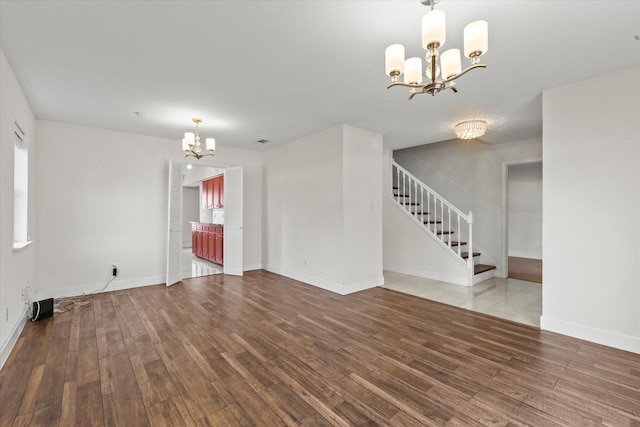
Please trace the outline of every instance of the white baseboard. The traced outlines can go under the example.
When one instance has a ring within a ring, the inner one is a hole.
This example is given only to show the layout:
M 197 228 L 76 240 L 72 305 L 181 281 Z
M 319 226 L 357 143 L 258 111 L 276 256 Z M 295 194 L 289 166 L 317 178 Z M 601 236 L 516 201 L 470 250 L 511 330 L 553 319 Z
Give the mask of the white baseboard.
M 367 289 L 373 288 L 384 284 L 384 277 L 382 276 L 373 279 L 343 284 L 301 273 L 288 271 L 272 265 L 267 264 L 262 267 L 268 271 L 277 274 L 311 285 L 342 295 L 346 295 Z
M 253 264 L 243 265 L 243 271 L 248 271 L 264 269 L 262 263 L 255 263 L 257 264 Z
M 540 329 L 549 331 L 596 343 L 631 352 L 640 354 L 640 337 L 634 337 L 570 322 L 558 319 L 554 319 L 543 315 L 540 319 Z
M 54 298 L 58 298 L 78 296 L 96 292 L 103 288 L 105 284 L 95 284 L 56 289 L 37 289 L 37 299 Z M 162 276 L 153 276 L 128 280 L 119 280 L 117 279 L 110 283 L 108 287 L 102 292 L 107 292 L 147 286 L 159 284 L 163 284 L 166 282 L 166 278 L 163 274 Z
M 424 270 L 416 268 L 385 263 L 383 267 L 386 270 L 398 273 L 406 274 L 450 283 L 465 286 L 469 286 L 466 276 L 456 276 L 443 273 Z
M 473 285 L 480 283 L 493 278 L 496 277 L 496 271 L 497 270 L 493 269 L 478 274 L 474 274 L 472 279 Z
M 0 369 L 3 367 L 16 343 L 26 323 L 27 319 L 27 311 L 25 307 L 22 315 L 20 316 L 18 321 L 14 326 L 12 330 L 7 339 L 0 349 Z
M 527 258 L 532 259 L 541 260 L 543 259 L 542 254 L 538 253 L 525 252 L 515 251 L 509 251 L 508 256 L 513 257 Z

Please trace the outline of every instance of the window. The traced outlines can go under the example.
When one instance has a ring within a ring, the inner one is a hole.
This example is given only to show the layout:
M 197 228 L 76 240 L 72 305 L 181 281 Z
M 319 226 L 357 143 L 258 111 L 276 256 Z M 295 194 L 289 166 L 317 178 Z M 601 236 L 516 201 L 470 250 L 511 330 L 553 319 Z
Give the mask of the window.
M 26 246 L 30 243 L 28 232 L 28 149 L 24 133 L 19 124 L 15 123 L 14 165 L 14 236 L 13 249 L 20 249 Z

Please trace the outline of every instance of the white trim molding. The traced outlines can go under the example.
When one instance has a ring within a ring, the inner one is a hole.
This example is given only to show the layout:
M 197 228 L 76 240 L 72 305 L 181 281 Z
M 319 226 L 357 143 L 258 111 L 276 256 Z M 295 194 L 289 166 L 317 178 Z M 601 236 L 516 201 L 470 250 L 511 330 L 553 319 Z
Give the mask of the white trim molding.
M 299 281 L 303 283 L 321 288 L 341 295 L 345 295 L 384 285 L 384 277 L 380 276 L 373 279 L 366 280 L 349 283 L 340 283 L 331 281 L 313 276 L 295 272 L 287 271 L 268 264 L 263 267 L 267 271 Z
M 558 319 L 551 318 L 543 315 L 540 319 L 540 329 L 565 335 L 603 345 L 627 351 L 640 354 L 640 337 L 635 337 L 595 328 Z
M 14 326 L 12 330 L 7 339 L 0 350 L 0 370 L 4 365 L 7 360 L 10 354 L 16 344 L 21 333 L 26 323 L 27 319 L 27 310 L 26 306 L 20 318 L 20 319 Z
M 385 263 L 384 266 L 384 270 L 430 279 L 441 281 L 464 286 L 473 286 L 469 282 L 467 276 L 457 276 L 444 273 L 430 271 L 412 267 Z

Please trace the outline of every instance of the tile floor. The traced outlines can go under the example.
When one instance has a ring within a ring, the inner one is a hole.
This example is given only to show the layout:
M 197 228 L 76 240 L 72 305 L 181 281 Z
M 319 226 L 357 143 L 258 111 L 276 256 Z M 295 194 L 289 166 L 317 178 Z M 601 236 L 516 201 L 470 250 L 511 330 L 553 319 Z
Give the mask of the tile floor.
M 191 248 L 183 248 L 181 258 L 181 268 L 182 278 L 190 278 L 222 273 L 224 268 L 221 266 L 197 257 L 192 254 Z
M 388 271 L 384 271 L 385 283 L 383 287 L 435 301 L 483 313 L 529 325 L 539 327 L 542 304 L 542 284 L 513 279 L 494 278 L 470 287 Z
M 494 278 L 471 287 L 456 285 L 440 281 L 388 271 L 384 271 L 385 282 L 384 287 L 390 289 L 420 297 L 522 323 L 538 327 L 541 314 L 541 284 L 514 279 L 508 279 Z M 190 278 L 223 273 L 223 267 L 194 256 L 191 252 L 191 248 L 184 248 L 182 252 L 182 278 Z

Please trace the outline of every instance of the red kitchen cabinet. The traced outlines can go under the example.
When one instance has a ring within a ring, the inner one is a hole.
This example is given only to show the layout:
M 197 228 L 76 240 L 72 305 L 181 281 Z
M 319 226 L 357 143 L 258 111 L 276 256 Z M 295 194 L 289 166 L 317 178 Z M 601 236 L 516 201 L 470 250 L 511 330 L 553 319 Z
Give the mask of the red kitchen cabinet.
M 213 178 L 213 208 L 224 208 L 224 175 L 220 175 L 220 176 Z
M 223 226 L 217 225 L 192 224 L 192 253 L 198 257 L 208 260 L 217 264 L 223 265 Z
M 215 257 L 213 261 L 218 264 L 223 265 L 223 227 L 217 225 L 215 235 Z
M 214 183 L 212 179 L 202 181 L 202 209 L 212 209 L 214 206 Z
M 192 254 L 197 255 L 197 226 L 196 224 L 192 224 Z
M 223 208 L 224 204 L 224 174 L 210 179 L 202 181 L 202 208 L 206 209 Z
M 214 226 L 208 226 L 207 238 L 208 252 L 206 259 L 210 261 L 215 262 L 214 260 L 216 256 L 215 237 L 215 235 Z

